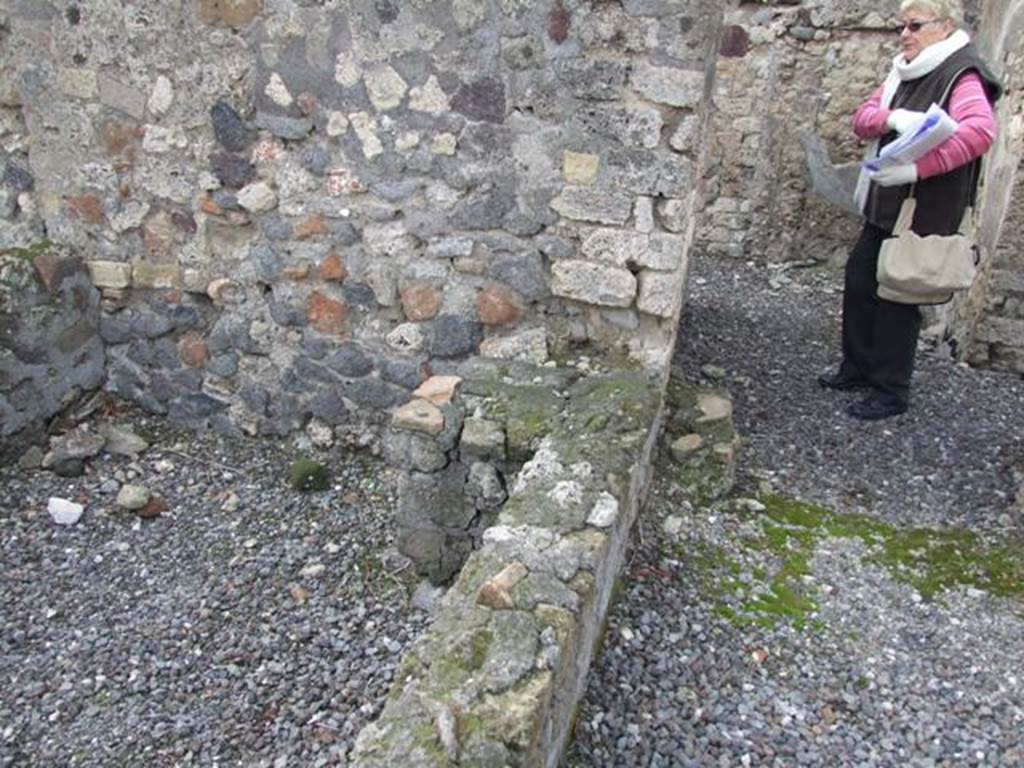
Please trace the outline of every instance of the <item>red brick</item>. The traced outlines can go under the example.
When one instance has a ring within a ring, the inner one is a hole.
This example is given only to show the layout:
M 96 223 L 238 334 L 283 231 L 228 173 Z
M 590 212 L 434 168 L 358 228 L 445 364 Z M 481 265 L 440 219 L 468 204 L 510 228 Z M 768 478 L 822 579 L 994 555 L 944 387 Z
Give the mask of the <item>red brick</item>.
M 318 291 L 314 291 L 310 296 L 307 302 L 307 310 L 309 321 L 312 327 L 321 333 L 338 335 L 342 335 L 346 329 L 346 321 L 350 310 L 344 301 L 332 298 Z
M 319 264 L 319 278 L 325 281 L 342 282 L 347 278 L 347 269 L 343 259 L 338 253 L 332 252 Z
M 492 326 L 511 325 L 521 320 L 526 311 L 520 298 L 515 292 L 500 286 L 491 286 L 480 293 L 477 298 L 477 309 L 480 320 L 483 324 Z
M 71 217 L 85 222 L 92 225 L 102 225 L 107 221 L 102 201 L 94 194 L 84 194 L 77 196 L 69 196 L 64 199 L 68 212 Z
M 263 10 L 263 0 L 198 0 L 198 14 L 201 21 L 206 24 L 239 27 L 246 25 L 253 21 Z
M 313 237 L 327 234 L 328 230 L 325 219 L 322 215 L 316 214 L 308 217 L 296 224 L 293 230 L 294 235 L 296 239 L 303 240 Z
M 178 349 L 179 357 L 184 365 L 193 368 L 202 368 L 206 363 L 209 357 L 207 346 L 201 335 L 195 331 L 188 331 L 181 338 L 178 343 Z

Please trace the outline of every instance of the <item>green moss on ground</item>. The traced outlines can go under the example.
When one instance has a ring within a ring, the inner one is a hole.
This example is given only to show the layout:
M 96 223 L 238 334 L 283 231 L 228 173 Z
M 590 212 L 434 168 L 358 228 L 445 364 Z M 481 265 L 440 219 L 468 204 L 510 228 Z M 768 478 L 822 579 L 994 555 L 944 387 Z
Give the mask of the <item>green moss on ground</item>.
M 896 580 L 913 586 L 925 599 L 936 599 L 946 590 L 965 586 L 982 590 L 997 597 L 1024 598 L 1024 541 L 993 543 L 965 529 L 905 528 L 860 515 L 839 514 L 817 505 L 777 495 L 759 497 L 766 510 L 758 513 L 745 513 L 761 529 L 758 536 L 738 541 L 740 549 L 734 554 L 703 542 L 698 548 L 680 546 L 677 552 L 693 566 L 703 589 L 720 602 L 715 612 L 736 625 L 774 626 L 784 620 L 799 629 L 823 630 L 825 625 L 814 616 L 818 608 L 814 587 L 809 586 L 813 553 L 822 540 L 853 537 L 863 541 L 868 550 L 863 562 L 885 567 Z M 755 567 L 746 582 L 738 578 L 745 554 L 769 555 L 774 565 L 771 573 Z
M 293 489 L 302 492 L 317 492 L 327 490 L 329 486 L 328 473 L 325 466 L 308 458 L 300 458 L 292 463 L 290 470 L 290 484 Z

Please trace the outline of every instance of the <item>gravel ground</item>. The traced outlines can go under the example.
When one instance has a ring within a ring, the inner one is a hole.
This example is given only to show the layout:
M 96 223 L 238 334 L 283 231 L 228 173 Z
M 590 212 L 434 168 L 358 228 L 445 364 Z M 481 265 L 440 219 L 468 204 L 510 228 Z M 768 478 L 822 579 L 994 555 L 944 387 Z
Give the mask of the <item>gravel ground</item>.
M 675 366 L 690 380 L 714 378 L 734 395 L 736 427 L 744 439 L 738 488 L 731 499 L 707 508 L 689 506 L 662 465 L 637 529 L 620 596 L 611 614 L 604 649 L 593 666 L 566 766 L 1024 766 L 1024 542 L 1014 476 L 1024 458 L 1021 378 L 956 366 L 942 345 L 920 350 L 911 411 L 900 417 L 872 424 L 859 423 L 842 412 L 853 396 L 820 391 L 814 376 L 837 361 L 841 276 L 825 269 L 775 269 L 705 258 L 694 273 Z M 775 493 L 816 502 L 858 526 L 876 525 L 879 534 L 862 538 L 825 525 L 780 523 L 750 498 L 770 488 Z M 779 585 L 793 592 L 789 615 L 757 608 L 760 597 L 778 607 Z M 911 542 L 902 565 L 884 562 L 885 542 Z M 1006 568 L 1004 582 L 977 580 L 981 568 Z M 961 551 L 977 555 L 971 565 L 945 570 Z M 924 559 L 936 542 L 953 542 L 929 566 Z M 913 580 L 937 574 L 947 577 L 939 586 Z M 943 534 L 917 530 L 924 527 L 973 531 Z
M 342 764 L 360 728 L 378 712 L 399 656 L 425 624 L 426 615 L 408 608 L 400 560 L 390 548 L 393 481 L 380 464 L 333 449 L 321 456 L 332 471 L 330 490 L 303 495 L 287 486 L 288 468 L 296 453 L 284 444 L 178 432 L 138 414 L 124 413 L 116 420 L 149 437 L 153 446 L 137 460 L 96 457 L 83 477 L 66 480 L 51 473 L 0 469 L 0 616 L 0 766 L 305 766 Z M 168 510 L 152 520 L 116 508 L 116 493 L 123 482 L 144 484 L 163 500 Z M 67 529 L 52 522 L 46 508 L 51 495 L 85 503 L 85 515 Z

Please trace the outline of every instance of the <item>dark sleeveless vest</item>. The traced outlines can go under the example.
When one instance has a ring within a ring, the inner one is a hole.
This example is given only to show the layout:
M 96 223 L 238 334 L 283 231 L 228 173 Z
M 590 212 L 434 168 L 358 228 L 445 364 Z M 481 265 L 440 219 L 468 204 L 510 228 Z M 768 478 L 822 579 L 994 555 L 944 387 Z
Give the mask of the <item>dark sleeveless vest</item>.
M 950 172 L 917 182 L 913 189 L 917 203 L 912 230 L 921 235 L 933 234 L 946 235 L 956 232 L 967 207 L 973 205 L 981 161 L 977 159 Z M 1002 87 L 984 62 L 979 57 L 973 45 L 969 44 L 953 53 L 933 71 L 919 78 L 901 83 L 894 94 L 890 109 L 900 108 L 924 112 L 935 102 L 948 111 L 951 94 L 957 80 L 967 72 L 976 72 L 981 79 L 990 103 L 995 104 L 1002 92 Z M 872 182 L 865 207 L 865 215 L 869 222 L 887 231 L 892 231 L 904 199 L 910 194 L 911 184 L 884 188 Z M 889 132 L 879 140 L 879 150 L 897 137 L 897 132 Z

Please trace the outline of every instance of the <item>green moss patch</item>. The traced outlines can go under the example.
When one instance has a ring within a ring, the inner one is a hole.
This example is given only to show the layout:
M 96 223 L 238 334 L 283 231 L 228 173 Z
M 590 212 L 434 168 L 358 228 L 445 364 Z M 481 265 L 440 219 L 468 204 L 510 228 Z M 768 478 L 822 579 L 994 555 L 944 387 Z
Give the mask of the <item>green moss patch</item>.
M 302 458 L 293 462 L 290 468 L 290 484 L 293 489 L 302 492 L 316 492 L 328 490 L 329 485 L 328 473 L 325 466 L 310 459 Z
M 822 629 L 821 621 L 813 617 L 818 608 L 817 591 L 811 578 L 811 561 L 818 544 L 827 539 L 844 538 L 861 539 L 868 550 L 863 562 L 886 568 L 895 580 L 911 585 L 926 599 L 936 599 L 946 590 L 970 586 L 997 597 L 1024 598 L 1024 541 L 991 542 L 964 529 L 905 528 L 860 515 L 839 514 L 819 506 L 773 494 L 759 498 L 767 509 L 757 513 L 743 512 L 741 516 L 757 525 L 758 535 L 737 540 L 738 549 L 730 551 L 705 543 L 695 548 L 689 543 L 678 552 L 694 567 L 703 589 L 720 602 L 715 612 L 737 625 L 773 626 L 784 621 L 799 629 Z M 751 560 L 763 564 L 767 559 L 773 566 L 746 568 L 745 563 Z
M 16 248 L 0 250 L 0 256 L 6 256 L 21 259 L 32 263 L 36 258 L 48 252 L 53 247 L 53 243 L 48 240 L 43 240 L 23 248 Z

